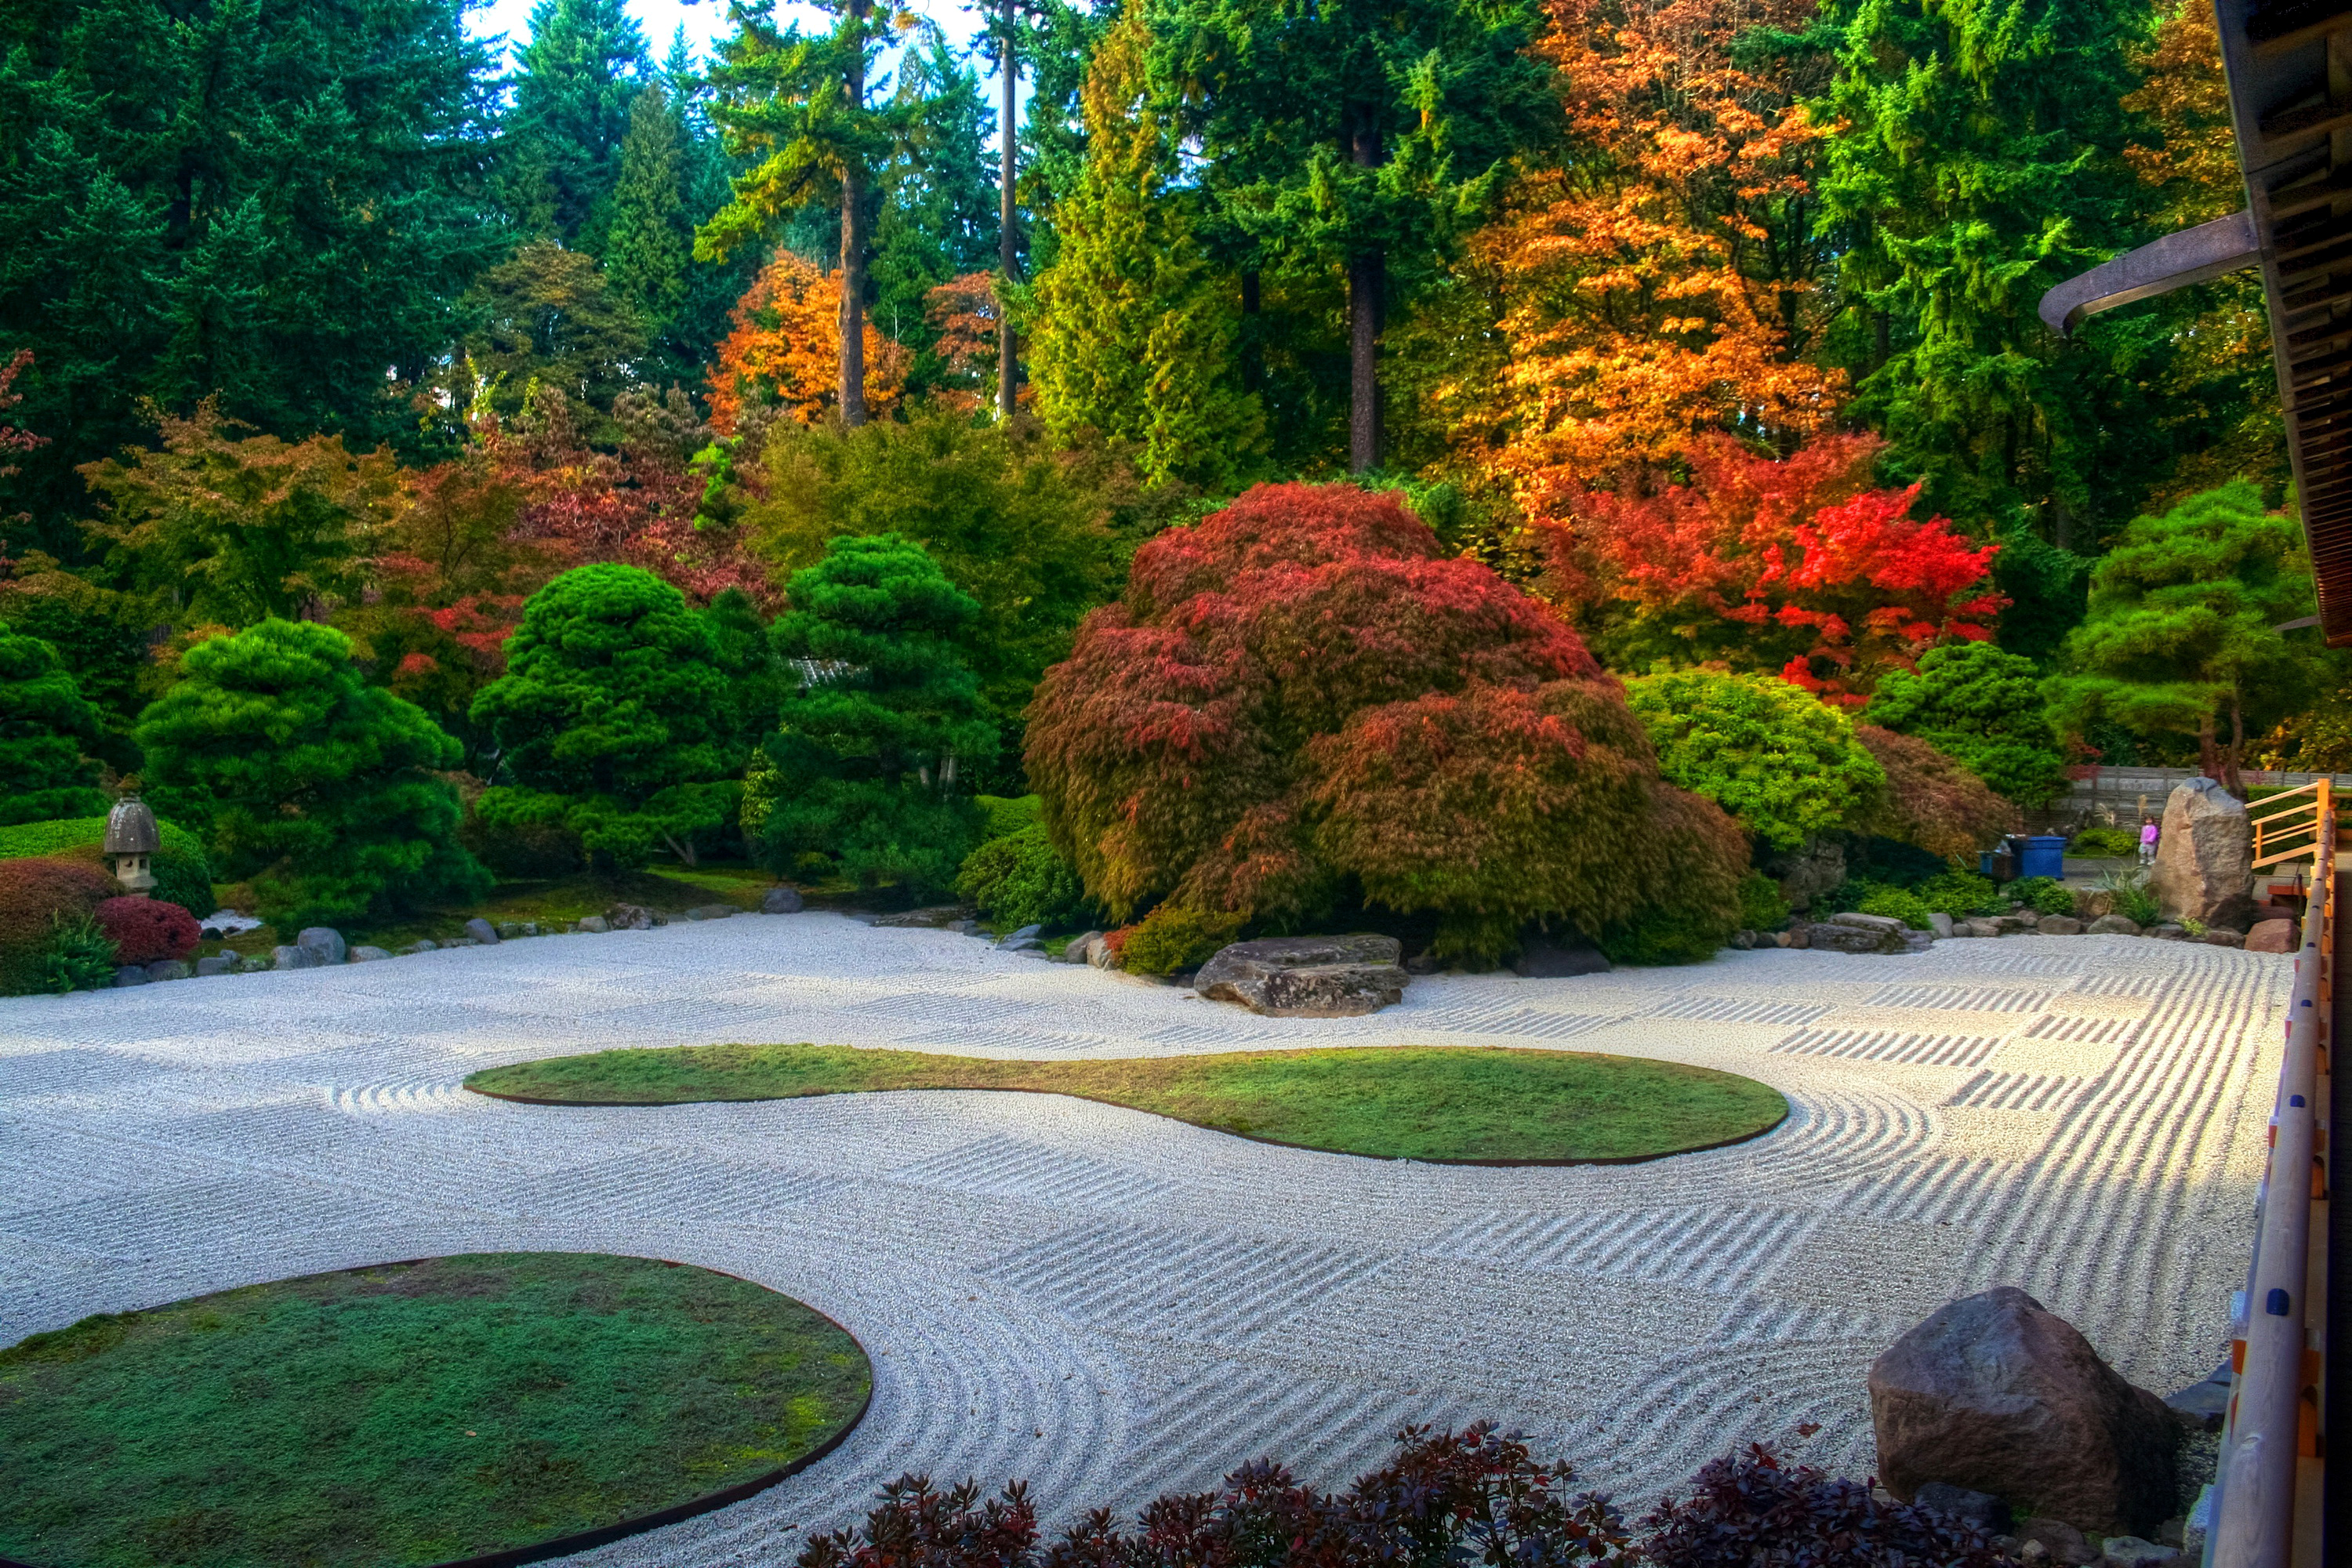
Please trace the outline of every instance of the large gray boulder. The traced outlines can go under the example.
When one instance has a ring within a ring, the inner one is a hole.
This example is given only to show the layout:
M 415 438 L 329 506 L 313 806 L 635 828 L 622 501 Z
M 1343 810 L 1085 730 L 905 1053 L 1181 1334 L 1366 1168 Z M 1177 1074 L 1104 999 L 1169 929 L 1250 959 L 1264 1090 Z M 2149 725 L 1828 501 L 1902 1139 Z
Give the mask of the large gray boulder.
M 762 895 L 761 912 L 769 914 L 786 914 L 802 912 L 805 905 L 802 894 L 794 888 L 780 886 L 770 889 Z
M 1795 850 L 1774 854 L 1764 867 L 1766 874 L 1778 883 L 1783 897 L 1794 910 L 1809 910 L 1814 900 L 1833 890 L 1846 880 L 1847 869 L 1843 847 L 1836 841 L 1815 838 Z
M 1909 1502 L 1927 1482 L 1943 1482 L 2001 1498 L 2020 1515 L 2062 1520 L 2093 1534 L 2154 1533 L 2176 1505 L 2174 1458 L 2181 1436 L 2181 1424 L 2158 1395 L 2132 1385 L 2106 1365 L 2079 1332 L 2019 1289 L 2002 1287 L 1949 1303 L 1896 1342 L 1873 1364 L 1868 1381 L 1881 1480 L 1897 1499 Z
M 316 948 L 297 944 L 278 944 L 272 948 L 272 967 L 277 970 L 291 970 L 322 966 L 326 962 Z
M 1231 944 L 1215 953 L 1195 974 L 1195 991 L 1202 997 L 1236 1003 L 1266 1016 L 1361 1016 L 1400 1001 L 1410 977 L 1401 964 L 1402 944 L 1397 939 L 1370 933 L 1334 937 L 1267 938 Z
M 348 949 L 346 940 L 338 930 L 322 926 L 301 929 L 297 937 L 297 945 L 317 954 L 320 965 L 341 964 L 346 960 Z
M 496 945 L 502 940 L 498 929 L 485 918 L 479 916 L 467 920 L 462 930 L 479 945 Z
M 2199 775 L 2173 788 L 2165 807 L 2151 887 L 2166 916 L 2242 930 L 2253 921 L 2255 906 L 2251 896 L 2252 831 L 2245 807 L 2213 779 Z
M 1516 974 L 1527 978 L 1568 978 L 1611 972 L 1612 966 L 1608 958 L 1592 947 L 1560 943 L 1538 936 L 1526 941 L 1511 967 Z

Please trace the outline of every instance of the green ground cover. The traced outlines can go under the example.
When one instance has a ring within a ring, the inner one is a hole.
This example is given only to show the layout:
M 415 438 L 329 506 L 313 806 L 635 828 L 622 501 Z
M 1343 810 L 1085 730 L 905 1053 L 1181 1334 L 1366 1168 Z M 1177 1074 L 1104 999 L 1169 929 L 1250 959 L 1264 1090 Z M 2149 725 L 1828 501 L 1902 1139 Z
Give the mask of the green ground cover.
M 769 1474 L 819 1449 L 862 1413 L 871 1381 L 866 1358 L 848 1333 L 802 1303 L 730 1276 L 643 1258 L 551 1253 L 464 1256 L 289 1279 L 82 1322 L 0 1351 L 0 1555 L 50 1568 L 225 1568 L 260 1564 L 332 1568 L 435 1563 L 530 1544 L 650 1512 Z
M 625 1049 L 530 1061 L 473 1074 L 466 1085 L 486 1094 L 560 1103 L 652 1104 L 761 1100 L 858 1091 L 972 1089 L 1070 1094 L 1273 1142 L 1361 1155 L 1430 1161 L 1570 1163 L 1642 1160 L 1737 1141 L 1775 1127 L 1789 1112 L 1781 1094 L 1749 1079 L 1682 1064 L 1589 1053 L 1472 1047 L 1388 1047 L 1273 1051 L 1109 1060 L 1005 1061 L 804 1044 Z

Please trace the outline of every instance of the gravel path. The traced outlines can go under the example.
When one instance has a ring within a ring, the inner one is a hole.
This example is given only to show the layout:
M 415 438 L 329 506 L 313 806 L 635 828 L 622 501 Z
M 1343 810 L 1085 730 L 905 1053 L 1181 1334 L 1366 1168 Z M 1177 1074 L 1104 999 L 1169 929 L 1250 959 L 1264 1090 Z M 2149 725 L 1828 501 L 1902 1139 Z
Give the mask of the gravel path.
M 1493 1417 L 1525 1429 L 1635 1507 L 1736 1444 L 1779 1438 L 1809 1461 L 1861 1474 L 1872 1465 L 1864 1373 L 1888 1340 L 1953 1295 L 2015 1282 L 2076 1323 L 2129 1377 L 2167 1392 L 2210 1371 L 2243 1270 L 2289 960 L 2110 937 L 1948 942 L 1911 959 L 1766 950 L 1688 968 L 1558 981 L 1444 977 L 1416 981 L 1402 1005 L 1363 1020 L 1266 1020 L 1161 985 L 995 952 L 972 939 L 803 914 L 535 940 L 362 965 L 0 1003 L 0 1343 L 79 1319 L 277 1277 L 466 1249 L 585 1248 L 668 1257 L 742 1274 L 811 1301 L 848 1325 L 875 1357 L 877 1398 L 858 1433 L 824 1464 L 750 1502 L 576 1559 L 599 1564 L 780 1563 L 902 1470 L 1030 1480 L 1050 1515 L 1211 1483 L 1241 1459 L 1271 1454 L 1330 1484 L 1375 1462 L 1398 1423 Z M 998 1056 L 1174 1054 L 1318 1043 L 1475 1043 L 1606 1050 L 1727 1068 L 1781 1088 L 1797 1110 L 1773 1134 L 1735 1148 L 1630 1167 L 1511 1170 L 1437 1167 L 1276 1149 L 1087 1101 L 954 1091 L 601 1111 L 492 1103 L 457 1088 L 483 1065 L 613 1046 L 744 1040 L 821 1040 Z

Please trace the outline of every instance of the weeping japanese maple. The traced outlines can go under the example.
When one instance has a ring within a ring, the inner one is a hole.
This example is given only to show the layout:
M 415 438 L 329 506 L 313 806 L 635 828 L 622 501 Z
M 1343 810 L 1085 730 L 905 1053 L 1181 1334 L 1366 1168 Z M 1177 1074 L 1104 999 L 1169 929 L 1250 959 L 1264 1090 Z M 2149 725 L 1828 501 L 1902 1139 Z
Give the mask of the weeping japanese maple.
M 1095 612 L 1080 629 L 1071 658 L 1047 672 L 1030 713 L 1026 761 L 1052 835 L 1097 900 L 1121 920 L 1156 902 L 1244 914 L 1265 927 L 1307 925 L 1352 901 L 1437 915 L 1439 953 L 1491 959 L 1512 950 L 1531 921 L 1643 961 L 1705 956 L 1728 931 L 1745 841 L 1718 808 L 1664 784 L 1643 727 L 1572 630 L 1479 563 L 1445 556 L 1433 532 L 1391 496 L 1340 485 L 1257 487 L 1197 526 L 1160 534 L 1138 552 L 1125 600 Z

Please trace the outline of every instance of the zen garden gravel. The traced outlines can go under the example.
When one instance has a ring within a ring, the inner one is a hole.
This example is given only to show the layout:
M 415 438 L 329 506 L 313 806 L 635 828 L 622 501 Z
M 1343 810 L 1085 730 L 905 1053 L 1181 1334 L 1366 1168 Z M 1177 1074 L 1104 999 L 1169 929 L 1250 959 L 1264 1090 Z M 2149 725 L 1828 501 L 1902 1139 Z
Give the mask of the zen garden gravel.
M 901 1471 L 1030 1481 L 1048 1521 L 1213 1481 L 1249 1458 L 1284 1458 L 1312 1482 L 1339 1485 L 1379 1459 L 1399 1424 L 1496 1418 L 1637 1509 L 1714 1455 L 1759 1439 L 1855 1476 L 1872 1467 L 1865 1369 L 1892 1338 L 1953 1296 L 2012 1282 L 2074 1322 L 2127 1377 L 2165 1393 L 2205 1376 L 2224 1350 L 2228 1294 L 2242 1283 L 2291 960 L 2195 944 L 2087 937 L 1951 942 L 1909 958 L 1758 950 L 1693 967 L 1559 980 L 1441 976 L 1415 980 L 1401 1005 L 1360 1020 L 1269 1020 L 1148 982 L 1000 952 L 966 937 L 806 913 L 530 940 L 357 965 L 0 1003 L 0 1344 L 84 1317 L 362 1263 L 457 1252 L 583 1249 L 670 1258 L 745 1276 L 809 1302 L 857 1334 L 876 1369 L 872 1411 L 832 1458 L 750 1501 L 575 1558 L 593 1564 L 783 1564 L 809 1531 L 844 1524 Z M 1628 1167 L 1452 1168 L 1270 1147 L 1117 1107 L 1025 1094 L 943 1091 L 642 1109 L 554 1109 L 491 1101 L 457 1088 L 480 1067 L 567 1051 L 734 1040 L 812 1040 L 1011 1057 L 1183 1053 L 1322 1044 L 1454 1043 L 1584 1049 L 1669 1058 L 1748 1074 L 1788 1094 L 1790 1120 L 1748 1144 Z

